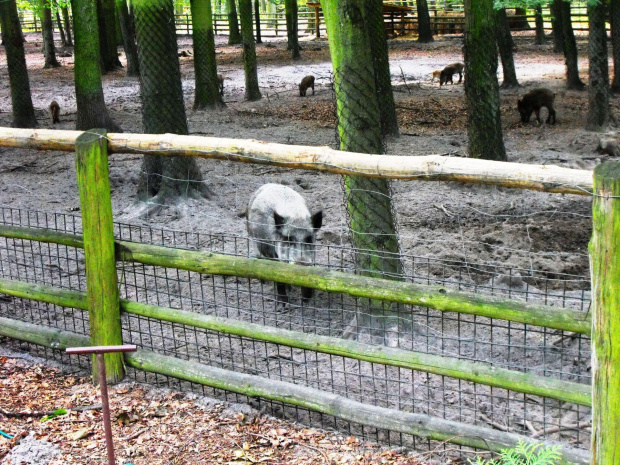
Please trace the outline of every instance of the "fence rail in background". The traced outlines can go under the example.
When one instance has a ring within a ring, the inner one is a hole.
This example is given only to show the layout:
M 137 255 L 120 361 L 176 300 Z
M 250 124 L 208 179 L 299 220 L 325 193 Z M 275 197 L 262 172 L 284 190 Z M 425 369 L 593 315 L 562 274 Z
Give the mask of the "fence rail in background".
M 530 367 L 498 364 L 456 354 L 438 355 L 413 349 L 417 334 L 414 321 L 418 313 L 432 311 L 457 315 L 458 332 L 468 321 L 459 319 L 464 314 L 474 315 L 473 325 L 481 319 L 506 320 L 508 325 L 523 325 L 523 338 L 529 326 L 558 332 L 540 332 L 543 349 L 551 334 L 563 341 L 566 333 L 579 341 L 593 331 L 602 331 L 584 311 L 453 290 L 448 287 L 377 279 L 329 269 L 304 267 L 240 256 L 115 240 L 112 227 L 95 228 L 89 218 L 107 218 L 111 209 L 108 184 L 102 183 L 105 195 L 81 195 L 84 235 L 69 234 L 54 228 L 28 227 L 1 218 L 0 237 L 0 293 L 8 297 L 0 299 L 0 335 L 53 348 L 87 341 L 89 329 L 119 318 L 105 314 L 103 306 L 88 304 L 110 297 L 105 288 L 120 288 L 121 325 L 106 325 L 119 338 L 128 338 L 142 348 L 138 354 L 124 356 L 128 365 L 141 370 L 323 413 L 341 420 L 418 437 L 495 451 L 516 445 L 518 440 L 535 443 L 552 428 L 543 420 L 540 433 L 534 437 L 473 425 L 489 407 L 478 406 L 523 399 L 523 432 L 528 433 L 527 409 L 560 410 L 567 404 L 597 407 L 590 393 L 604 397 L 608 379 L 613 386 L 615 372 L 591 390 L 578 372 L 559 370 L 562 380 L 545 366 L 541 374 L 530 372 Z M 441 157 L 400 157 L 344 153 L 325 148 L 290 146 L 253 141 L 168 135 L 110 134 L 0 128 L 0 146 L 47 150 L 102 152 L 87 163 L 78 157 L 78 167 L 105 173 L 105 152 L 180 155 L 399 179 L 463 181 L 592 196 L 593 183 L 591 171 Z M 299 306 L 300 311 L 311 313 L 298 324 L 273 311 L 252 315 L 252 309 L 264 307 L 269 296 L 252 293 L 252 286 L 263 288 L 262 280 L 318 289 L 327 300 L 354 298 L 354 310 Z M 442 418 L 431 411 L 416 412 L 416 394 L 403 389 L 412 385 L 417 372 L 441 378 L 442 390 L 463 393 L 473 390 L 473 408 L 463 404 L 456 418 Z M 342 329 L 351 318 L 367 316 L 383 321 L 383 327 L 368 326 L 385 334 L 396 331 L 398 344 L 391 346 L 389 336 L 381 344 L 344 340 Z M 89 273 L 91 249 L 101 240 L 115 243 L 116 270 L 101 287 L 92 284 L 103 276 Z M 585 464 L 591 460 L 582 436 L 576 436 L 577 448 L 562 442 L 560 446 L 566 461 Z M 67 310 L 65 314 L 41 320 L 33 309 L 20 310 L 18 305 L 40 302 Z M 248 293 L 246 315 L 228 313 L 235 293 Z M 562 343 L 540 353 L 543 359 L 559 352 L 561 365 L 572 356 Z M 69 332 L 61 323 L 76 311 L 83 326 Z M 171 286 L 166 302 L 161 305 L 159 293 L 149 298 L 149 287 Z M 224 296 L 209 303 L 203 286 L 209 283 Z M 599 315 L 616 310 L 601 298 L 593 303 Z M 602 264 L 618 258 L 601 248 L 598 258 Z M 96 188 L 82 174 L 78 178 L 79 189 Z M 330 321 L 341 318 L 340 333 L 334 334 Z M 49 264 L 40 255 L 39 249 L 49 245 Z M 45 278 L 45 274 L 60 271 L 60 282 Z M 595 453 L 607 453 L 617 445 L 607 443 Z M 398 345 L 405 336 L 412 339 L 411 349 Z M 65 288 L 62 275 L 78 283 Z M 328 366 L 319 368 L 321 357 L 328 357 Z M 79 253 L 62 252 L 61 247 L 79 249 Z M 324 323 L 330 324 L 327 336 L 321 333 Z M 482 325 L 472 337 L 483 337 Z M 508 340 L 508 347 L 526 343 Z M 283 371 L 282 365 L 290 364 L 291 373 Z M 325 309 L 327 320 L 319 313 Z

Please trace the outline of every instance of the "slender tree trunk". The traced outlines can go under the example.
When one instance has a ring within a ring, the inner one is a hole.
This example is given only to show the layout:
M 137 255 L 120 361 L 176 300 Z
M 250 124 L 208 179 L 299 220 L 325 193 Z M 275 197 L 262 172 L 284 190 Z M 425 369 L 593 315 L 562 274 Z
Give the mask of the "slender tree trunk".
M 291 51 L 293 59 L 300 59 L 300 50 L 298 36 L 298 9 L 297 0 L 285 0 L 285 11 L 287 31 L 288 45 L 287 49 Z
M 67 46 L 73 46 L 73 42 L 71 30 L 71 23 L 67 6 L 65 6 L 61 8 L 62 12 L 65 29 Z
M 564 52 L 566 68 L 567 84 L 567 89 L 579 90 L 583 90 L 585 85 L 581 80 L 579 76 L 578 63 L 578 51 L 571 20 L 571 5 L 569 2 L 561 1 L 562 20 Z
M 257 44 L 262 43 L 261 30 L 260 10 L 259 6 L 260 8 L 259 0 L 254 0 L 254 12 L 256 28 L 256 42 Z
M 95 0 L 72 0 L 72 6 L 74 25 L 75 45 L 74 54 L 75 84 L 77 108 L 76 130 L 87 130 L 95 128 L 104 128 L 111 132 L 121 132 L 120 128 L 110 117 L 105 104 L 102 83 L 99 50 L 99 35 L 92 32 L 97 30 L 97 12 Z
M 589 37 L 588 46 L 589 68 L 589 85 L 588 89 L 589 101 L 588 119 L 586 129 L 592 131 L 601 131 L 607 129 L 610 117 L 609 93 L 610 95 L 606 28 L 605 25 L 606 7 L 604 3 L 600 2 L 596 4 L 588 4 Z
M 240 0 L 239 4 L 239 8 L 241 24 L 241 30 L 243 42 L 243 54 L 245 74 L 245 82 L 246 86 L 245 95 L 245 99 L 251 101 L 259 100 L 261 96 L 258 83 L 257 61 L 254 37 L 253 33 L 252 12 L 252 7 L 251 0 Z
M 544 22 L 542 14 L 542 7 L 540 4 L 535 7 L 535 22 L 536 28 L 535 45 L 542 45 L 546 43 L 545 31 L 544 28 Z
M 496 10 L 496 36 L 499 52 L 501 59 L 503 74 L 502 88 L 514 88 L 520 86 L 517 79 L 512 46 L 513 43 L 505 7 L 502 9 Z
M 143 127 L 145 133 L 160 134 L 165 133 L 188 134 L 188 129 L 182 88 L 174 19 L 174 9 L 172 0 L 132 0 L 135 16 L 136 32 L 140 72 Z M 194 158 L 188 157 L 169 157 L 145 155 L 142 167 L 142 175 L 138 189 L 138 198 L 145 200 L 156 197 L 151 203 L 154 207 L 148 207 L 144 214 L 152 214 L 179 198 L 208 196 L 209 192 Z
M 365 10 L 367 28 L 373 61 L 375 76 L 375 84 L 380 112 L 382 136 L 398 136 L 399 132 L 390 73 L 388 47 L 385 28 L 383 18 L 383 5 L 381 0 L 361 0 Z
M 13 119 L 12 126 L 20 128 L 33 128 L 37 126 L 37 122 L 31 96 L 28 73 L 26 64 L 23 38 L 15 0 L 7 0 L 0 3 L 0 24 L 2 35 L 2 41 L 5 48 L 11 93 Z
M 67 47 L 67 43 L 65 34 L 58 7 L 56 0 L 54 3 L 55 8 L 55 14 L 59 31 L 61 38 L 61 43 L 63 47 Z
M 127 61 L 127 76 L 135 77 L 139 76 L 139 65 L 135 34 L 135 28 L 126 0 L 116 0 L 116 5 L 124 48 Z
M 564 30 L 562 22 L 562 7 L 563 0 L 552 0 L 549 5 L 550 5 L 552 28 L 553 37 L 554 43 L 554 52 L 559 53 L 564 53 Z
M 43 37 L 43 51 L 45 60 L 44 65 L 44 69 L 61 66 L 56 58 L 53 31 L 53 25 L 51 8 L 42 8 L 41 11 L 42 31 Z
M 116 34 L 116 20 L 114 12 L 114 0 L 97 0 L 97 14 L 99 30 L 100 49 L 103 71 L 106 72 L 112 71 L 122 66 L 118 57 Z
M 239 28 L 239 24 L 237 14 L 237 10 L 235 0 L 226 0 L 227 6 L 227 11 L 229 27 L 229 40 L 228 42 L 230 45 L 242 43 L 242 39 L 241 34 Z
M 191 0 L 190 4 L 191 8 L 193 31 L 194 56 L 195 78 L 195 91 L 194 110 L 209 108 L 221 107 L 224 105 L 219 90 L 219 86 L 217 76 L 217 69 L 211 5 L 210 0 Z
M 620 92 L 620 0 L 610 0 L 610 11 L 611 33 L 611 37 L 614 73 L 613 81 L 611 85 L 611 90 L 615 93 Z
M 430 18 L 429 10 L 427 0 L 416 0 L 417 13 L 418 19 L 418 37 L 417 41 L 421 43 L 428 43 L 434 41 Z
M 464 52 L 466 73 L 465 88 L 467 111 L 469 146 L 469 157 L 505 161 L 506 155 L 503 139 L 500 112 L 499 87 L 497 76 L 498 59 L 497 54 L 497 45 L 494 40 L 488 40 L 495 38 L 495 20 L 496 14 L 493 8 L 493 0 L 465 0 L 464 4 L 465 14 L 465 35 Z

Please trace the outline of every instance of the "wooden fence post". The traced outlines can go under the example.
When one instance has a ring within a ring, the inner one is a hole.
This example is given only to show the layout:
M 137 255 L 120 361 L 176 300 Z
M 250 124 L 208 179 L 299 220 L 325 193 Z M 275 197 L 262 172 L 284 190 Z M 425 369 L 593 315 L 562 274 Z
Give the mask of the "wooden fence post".
M 620 290 L 620 162 L 606 162 L 596 167 L 594 171 L 593 234 L 589 245 L 592 283 L 592 381 L 593 385 L 592 454 L 592 465 L 620 464 Z
M 119 297 L 114 240 L 112 211 L 108 164 L 106 131 L 102 129 L 93 129 L 80 135 L 76 141 L 76 166 L 78 186 L 81 204 L 86 270 L 88 304 L 90 320 L 91 346 L 122 345 Z M 121 353 L 105 354 L 107 383 L 118 383 L 124 376 L 123 357 Z M 98 370 L 93 356 L 93 378 L 98 382 Z

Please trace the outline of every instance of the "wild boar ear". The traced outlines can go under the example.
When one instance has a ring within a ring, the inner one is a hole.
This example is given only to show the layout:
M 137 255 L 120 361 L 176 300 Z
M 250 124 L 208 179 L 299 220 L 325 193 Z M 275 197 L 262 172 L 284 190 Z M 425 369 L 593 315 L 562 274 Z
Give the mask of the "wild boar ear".
M 313 228 L 316 230 L 320 229 L 322 225 L 323 219 L 323 214 L 322 210 L 317 212 L 311 217 Z
M 274 212 L 273 216 L 274 218 L 276 230 L 280 230 L 284 224 L 285 222 L 284 218 L 281 216 L 276 212 Z

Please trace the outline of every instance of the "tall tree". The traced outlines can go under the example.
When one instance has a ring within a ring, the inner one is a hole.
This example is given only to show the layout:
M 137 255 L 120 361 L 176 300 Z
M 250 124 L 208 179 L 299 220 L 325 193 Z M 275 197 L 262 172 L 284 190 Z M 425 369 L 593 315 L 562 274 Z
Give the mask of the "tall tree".
M 398 136 L 399 132 L 390 73 L 388 47 L 383 15 L 383 5 L 382 0 L 360 0 L 364 6 L 365 20 L 367 28 L 373 61 L 375 76 L 375 86 L 379 104 L 382 136 Z
M 61 43 L 63 47 L 67 46 L 67 42 L 66 38 L 65 33 L 61 19 L 59 10 L 58 5 L 56 1 L 54 1 L 54 6 L 56 19 L 58 28 L 61 38 Z
M 42 25 L 43 44 L 44 62 L 44 69 L 61 66 L 56 57 L 53 33 L 53 24 L 51 8 L 49 4 L 45 4 L 40 10 Z
M 542 5 L 538 3 L 535 7 L 535 22 L 536 30 L 535 41 L 536 45 L 542 45 L 546 43 L 546 39 L 544 27 L 544 22 L 542 12 Z
M 101 64 L 99 52 L 99 35 L 92 32 L 97 30 L 97 15 L 96 0 L 72 0 L 75 43 L 74 58 L 74 68 L 77 111 L 76 130 L 86 130 L 94 128 L 104 128 L 112 132 L 120 132 L 120 127 L 110 118 L 104 99 L 101 72 Z
M 252 10 L 251 0 L 239 0 L 239 8 L 241 24 L 241 30 L 243 42 L 243 54 L 245 74 L 245 99 L 251 101 L 258 100 L 262 97 L 260 92 L 258 83 L 257 60 L 255 42 L 253 33 Z
M 551 0 L 550 5 L 551 19 L 554 44 L 554 52 L 559 53 L 564 53 L 564 30 L 562 22 L 562 7 L 563 0 Z
M 293 59 L 300 59 L 300 50 L 298 36 L 298 7 L 297 0 L 285 0 L 285 12 L 288 44 L 287 49 L 291 51 Z
M 611 85 L 611 90 L 615 93 L 620 93 L 620 0 L 610 0 L 610 11 L 611 33 L 611 37 L 614 73 L 613 81 Z
M 135 33 L 135 26 L 127 4 L 127 0 L 116 0 L 116 6 L 121 32 L 124 50 L 127 61 L 127 76 L 139 77 L 139 64 Z
M 172 0 L 132 0 L 135 17 L 140 73 L 143 129 L 145 133 L 159 134 L 168 133 L 187 135 L 188 129 L 182 87 L 174 18 L 174 9 Z M 178 156 L 172 157 L 145 155 L 142 166 L 142 174 L 138 188 L 138 197 L 143 200 L 154 199 L 150 202 L 153 207 L 145 207 L 144 215 L 156 213 L 164 206 L 181 198 L 208 196 L 209 191 L 202 177 L 194 158 Z
M 505 161 L 506 155 L 502 134 L 499 93 L 499 86 L 497 78 L 497 70 L 498 62 L 496 40 L 488 40 L 495 37 L 495 11 L 493 7 L 493 0 L 464 0 L 465 18 L 464 53 L 466 73 L 465 90 L 467 109 L 468 143 L 469 157 Z
M 427 0 L 416 0 L 417 15 L 418 21 L 418 37 L 417 41 L 421 43 L 428 43 L 434 41 L 430 18 L 430 15 Z
M 563 41 L 566 70 L 567 84 L 567 89 L 579 90 L 583 90 L 585 85 L 581 80 L 579 76 L 578 63 L 578 51 L 571 19 L 571 3 L 562 0 L 560 6 L 562 19 Z
M 65 28 L 66 38 L 66 45 L 69 46 L 73 46 L 73 42 L 71 30 L 71 22 L 69 16 L 68 6 L 62 6 L 61 9 Z
M 118 57 L 117 42 L 115 8 L 114 0 L 97 0 L 97 12 L 101 59 L 104 72 L 112 71 L 122 66 Z
M 228 42 L 230 45 L 242 43 L 241 33 L 240 32 L 236 5 L 235 0 L 226 0 L 228 21 L 229 27 L 229 38 Z
M 589 59 L 589 85 L 588 89 L 589 99 L 589 107 L 587 124 L 586 129 L 593 131 L 605 130 L 608 126 L 610 117 L 609 92 L 610 94 L 606 29 L 605 25 L 606 7 L 602 0 L 597 2 L 589 2 L 587 6 L 589 27 L 588 53 Z
M 33 128 L 37 126 L 37 122 L 31 96 L 28 73 L 25 57 L 22 32 L 15 0 L 0 1 L 0 24 L 2 40 L 6 54 L 11 96 L 13 119 L 12 126 L 20 128 Z
M 215 44 L 213 28 L 211 4 L 210 0 L 191 0 L 190 4 L 191 8 L 193 31 L 194 57 L 195 79 L 196 83 L 195 88 L 194 110 L 210 107 L 220 107 L 224 105 L 219 90 L 215 49 Z
M 261 30 L 260 8 L 259 0 L 254 0 L 254 12 L 256 28 L 256 43 L 258 44 L 262 43 Z
M 496 9 L 496 38 L 502 65 L 503 77 L 502 88 L 514 88 L 519 86 L 516 74 L 513 51 L 513 42 L 511 34 L 510 27 L 505 8 Z

